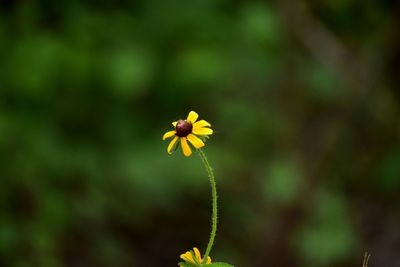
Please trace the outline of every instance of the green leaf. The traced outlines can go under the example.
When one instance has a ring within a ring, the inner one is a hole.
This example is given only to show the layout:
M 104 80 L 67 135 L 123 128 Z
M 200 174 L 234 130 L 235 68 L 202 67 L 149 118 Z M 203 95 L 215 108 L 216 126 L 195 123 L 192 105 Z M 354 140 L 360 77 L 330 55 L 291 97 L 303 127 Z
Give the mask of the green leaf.
M 235 266 L 226 263 L 220 262 L 209 264 L 201 264 L 203 265 L 194 264 L 185 262 L 181 262 L 180 261 L 179 266 L 186 267 L 196 267 L 200 266 L 209 267 L 233 267 Z
M 180 262 L 178 265 L 182 267 L 195 267 L 200 265 L 184 262 Z
M 218 263 L 208 264 L 204 266 L 210 267 L 208 266 L 213 267 L 232 267 L 234 266 L 226 263 L 220 262 L 216 262 Z

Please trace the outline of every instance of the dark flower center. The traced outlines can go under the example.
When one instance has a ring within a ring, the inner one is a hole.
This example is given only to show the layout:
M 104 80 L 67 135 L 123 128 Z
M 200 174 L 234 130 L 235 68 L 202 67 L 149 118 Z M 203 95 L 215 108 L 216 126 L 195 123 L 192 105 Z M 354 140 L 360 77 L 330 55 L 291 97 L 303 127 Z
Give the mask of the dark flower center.
M 176 131 L 176 135 L 179 137 L 185 137 L 191 133 L 193 128 L 192 124 L 188 122 L 185 120 L 179 120 L 176 125 L 175 129 Z

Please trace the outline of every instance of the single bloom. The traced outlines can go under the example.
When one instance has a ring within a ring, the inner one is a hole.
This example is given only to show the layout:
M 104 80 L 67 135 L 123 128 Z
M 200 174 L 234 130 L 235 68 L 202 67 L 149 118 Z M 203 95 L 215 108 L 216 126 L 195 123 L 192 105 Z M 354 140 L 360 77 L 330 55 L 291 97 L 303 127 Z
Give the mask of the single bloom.
M 175 129 L 171 131 L 166 132 L 163 136 L 163 140 L 173 137 L 167 148 L 167 153 L 171 154 L 176 146 L 180 142 L 184 154 L 187 158 L 193 153 L 187 141 L 197 149 L 201 148 L 205 145 L 203 141 L 200 137 L 205 137 L 212 134 L 211 124 L 204 120 L 197 121 L 199 116 L 195 111 L 191 111 L 188 115 L 186 120 L 181 119 L 172 123 Z
M 195 246 L 192 250 L 180 255 L 180 258 L 184 260 L 185 262 L 189 263 L 198 264 L 202 264 L 203 258 L 202 260 L 201 255 L 199 251 Z M 205 264 L 211 264 L 212 262 L 210 257 L 208 256 Z M 180 266 L 182 266 L 181 264 Z

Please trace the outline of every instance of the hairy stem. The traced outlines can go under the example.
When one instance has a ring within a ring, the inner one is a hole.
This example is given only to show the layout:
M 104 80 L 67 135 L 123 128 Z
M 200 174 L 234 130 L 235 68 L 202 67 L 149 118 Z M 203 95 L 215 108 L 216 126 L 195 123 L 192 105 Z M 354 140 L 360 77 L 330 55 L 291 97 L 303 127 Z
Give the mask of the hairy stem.
M 210 237 L 203 260 L 202 264 L 206 263 L 208 257 L 211 251 L 214 241 L 216 235 L 217 227 L 217 194 L 215 178 L 212 169 L 204 152 L 200 149 L 198 149 L 199 154 L 208 174 L 209 179 L 211 187 L 212 195 L 212 227 Z

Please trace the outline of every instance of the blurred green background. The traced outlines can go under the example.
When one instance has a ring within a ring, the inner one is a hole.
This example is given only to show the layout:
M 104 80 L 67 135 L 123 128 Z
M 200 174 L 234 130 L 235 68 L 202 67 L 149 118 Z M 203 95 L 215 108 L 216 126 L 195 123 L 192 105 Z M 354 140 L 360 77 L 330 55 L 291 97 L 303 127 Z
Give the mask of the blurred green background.
M 228 1 L 224 0 L 61 1 L 5 0 L 0 3 L 0 266 L 79 267 L 143 267 L 176 266 L 180 254 L 196 245 L 204 252 L 210 229 L 211 201 L 207 176 L 197 155 L 186 159 L 180 151 L 171 156 L 166 153 L 167 142 L 161 140 L 162 133 L 171 129 L 171 122 L 194 110 L 213 124 L 215 133 L 204 148 L 216 173 L 220 199 L 220 225 L 212 258 L 240 267 L 289 266 L 361 266 L 364 251 L 372 253 L 370 266 L 396 266 L 400 264 L 400 157 L 399 126 L 400 6 L 397 0 Z

